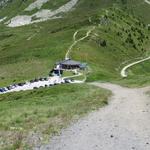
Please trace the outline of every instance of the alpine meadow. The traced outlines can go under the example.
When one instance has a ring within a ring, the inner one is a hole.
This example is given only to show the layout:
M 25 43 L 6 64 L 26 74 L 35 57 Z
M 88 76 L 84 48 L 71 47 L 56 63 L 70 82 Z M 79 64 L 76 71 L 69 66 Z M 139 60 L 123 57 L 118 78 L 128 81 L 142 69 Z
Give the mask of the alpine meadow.
M 129 149 L 146 150 L 150 150 L 150 129 L 149 125 L 150 105 L 150 34 L 150 0 L 0 0 L 0 149 L 5 150 L 83 150 L 125 150 Z

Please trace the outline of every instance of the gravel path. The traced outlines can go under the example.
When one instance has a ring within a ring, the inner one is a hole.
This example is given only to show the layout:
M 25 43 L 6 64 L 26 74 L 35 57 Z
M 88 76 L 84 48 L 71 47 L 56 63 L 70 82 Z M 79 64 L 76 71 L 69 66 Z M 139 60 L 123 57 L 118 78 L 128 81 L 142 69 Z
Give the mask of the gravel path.
M 72 49 L 78 42 L 82 41 L 88 37 L 89 37 L 90 33 L 95 29 L 95 25 L 92 29 L 88 30 L 85 36 L 79 39 L 76 39 L 76 37 L 79 31 L 78 30 L 74 33 L 73 38 L 73 44 L 71 44 L 71 45 L 67 51 L 66 56 L 65 54 L 65 58 L 66 60 L 70 58 L 69 56 Z
M 150 60 L 150 56 L 146 58 L 132 63 L 124 67 L 121 71 L 121 76 L 123 77 L 127 77 L 128 76 L 126 72 L 128 68 L 129 69 L 131 67 L 132 67 L 140 63 Z
M 145 0 L 146 3 L 149 4 L 150 4 L 150 1 L 149 0 Z
M 150 150 L 150 98 L 144 93 L 148 90 L 150 90 L 150 88 L 134 89 L 125 88 L 120 86 L 107 83 L 93 83 L 94 85 L 102 87 L 111 90 L 113 94 L 109 105 L 103 108 L 98 111 L 91 113 L 86 117 L 80 120 L 76 123 L 72 125 L 68 128 L 62 131 L 62 135 L 54 137 L 48 145 L 45 145 L 35 148 L 37 150 Z

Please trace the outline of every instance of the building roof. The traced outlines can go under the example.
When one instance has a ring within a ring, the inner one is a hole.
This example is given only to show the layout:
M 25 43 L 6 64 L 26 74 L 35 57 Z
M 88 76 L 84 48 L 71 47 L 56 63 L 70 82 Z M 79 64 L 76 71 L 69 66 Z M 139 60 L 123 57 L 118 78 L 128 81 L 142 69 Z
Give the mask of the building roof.
M 81 63 L 80 62 L 69 59 L 68 60 L 64 60 L 56 63 L 58 66 L 58 64 L 63 65 L 81 65 Z

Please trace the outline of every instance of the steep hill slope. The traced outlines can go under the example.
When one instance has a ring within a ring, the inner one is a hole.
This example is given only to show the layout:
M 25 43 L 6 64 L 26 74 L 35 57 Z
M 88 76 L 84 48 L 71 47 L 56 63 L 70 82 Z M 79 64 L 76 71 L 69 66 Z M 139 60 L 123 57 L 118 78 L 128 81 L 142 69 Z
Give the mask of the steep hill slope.
M 130 12 L 131 13 L 136 16 L 137 16 L 146 23 L 150 24 L 148 23 L 150 23 L 150 15 L 149 17 L 148 12 L 150 12 L 150 3 L 146 3 L 149 1 L 147 0 L 127 0 L 127 7 Z
M 47 75 L 50 69 L 56 61 L 63 59 L 68 48 L 72 43 L 72 37 L 76 29 L 80 31 L 78 36 L 85 34 L 89 28 L 96 27 L 96 28 L 91 34 L 89 38 L 84 41 L 79 43 L 73 50 L 71 54 L 72 57 L 81 61 L 86 61 L 90 65 L 92 72 L 89 77 L 89 81 L 94 80 L 118 80 L 120 77 L 120 70 L 126 63 L 131 62 L 140 57 L 143 57 L 149 53 L 149 35 L 146 24 L 137 19 L 128 13 L 125 13 L 125 9 L 126 3 L 119 2 L 118 4 L 111 0 L 91 1 L 80 0 L 72 10 L 64 15 L 62 19 L 51 20 L 44 22 L 27 26 L 23 26 L 18 28 L 9 28 L 2 24 L 0 26 L 0 40 L 1 38 L 0 47 L 0 85 L 2 86 L 14 82 L 22 81 L 43 75 Z M 9 19 L 16 16 L 29 6 L 29 0 L 27 3 L 23 1 L 22 7 L 17 7 L 19 4 L 17 0 L 2 8 L 6 11 L 1 11 L 0 15 L 6 13 Z M 67 2 L 61 1 L 60 5 L 56 3 L 58 7 Z M 120 9 L 116 9 L 115 7 L 120 7 Z M 110 9 L 107 7 L 113 7 Z M 124 10 L 121 10 L 122 6 Z M 53 7 L 55 8 L 53 2 Z
M 99 2 L 95 1 L 87 1 L 83 0 L 78 2 L 78 6 L 76 6 L 75 10 L 66 14 L 65 18 L 54 20 L 52 20 L 45 22 L 28 26 L 24 26 L 20 28 L 8 28 L 2 23 L 0 28 L 1 32 L 1 41 L 0 45 L 1 53 L 0 52 L 1 70 L 1 86 L 9 83 L 13 81 L 25 80 L 37 76 L 46 75 L 57 59 L 58 60 L 63 59 L 67 48 L 68 48 L 71 43 L 73 32 L 74 34 L 75 30 L 80 28 L 83 26 L 87 26 L 89 23 L 88 19 L 92 14 L 96 14 L 99 9 L 107 6 L 113 2 L 106 1 L 103 0 Z M 15 17 L 18 12 L 19 14 L 19 10 L 25 10 L 19 7 L 19 4 L 17 0 L 11 2 L 14 3 L 3 8 L 5 11 L 1 10 L 1 15 L 5 13 L 3 17 L 8 15 L 8 18 L 11 18 L 11 15 Z M 22 70 L 22 67 L 27 69 Z M 28 6 L 24 6 L 25 9 Z
M 100 23 L 99 24 L 99 25 L 96 29 L 91 35 L 88 42 L 81 43 L 73 52 L 73 54 L 76 58 L 80 59 L 85 58 L 85 61 L 87 61 L 93 65 L 93 73 L 89 76 L 89 80 L 96 80 L 100 79 L 109 80 L 113 80 L 114 78 L 118 78 L 120 74 L 120 70 L 124 65 L 129 63 L 137 59 L 139 59 L 147 56 L 149 52 L 149 34 L 146 25 L 141 22 L 128 14 L 118 9 L 113 8 L 107 10 L 102 14 L 95 20 L 96 24 Z
M 47 0 L 31 0 L 27 1 L 22 0 L 22 1 L 17 0 L 13 0 L 11 1 L 2 1 L 3 3 L 1 4 L 3 4 L 0 11 L 0 17 L 3 18 L 7 16 L 7 17 L 4 22 L 7 25 L 11 27 L 21 26 L 24 25 L 39 22 L 44 21 L 50 19 L 54 19 L 63 17 L 65 13 L 71 11 L 71 9 L 76 7 L 79 3 L 80 6 L 80 3 L 85 3 L 84 5 L 88 5 L 86 3 L 88 3 L 91 5 L 97 3 L 98 5 L 102 4 L 102 8 L 104 5 L 108 5 L 113 3 L 113 0 L 109 0 L 105 2 L 102 0 L 99 2 L 92 2 L 88 1 L 84 2 L 84 0 L 61 0 L 59 1 L 55 0 L 51 1 Z
M 73 42 L 72 38 L 75 32 L 77 38 L 83 37 L 90 31 L 89 36 L 76 44 L 70 52 L 70 57 L 74 59 L 88 63 L 90 72 L 87 77 L 87 81 L 106 81 L 115 82 L 129 86 L 140 86 L 150 83 L 150 76 L 149 61 L 138 65 L 130 69 L 128 78 L 124 79 L 120 76 L 120 71 L 125 65 L 144 58 L 150 55 L 150 31 L 148 26 L 150 18 L 149 12 L 150 6 L 143 0 L 80 0 L 76 1 L 64 0 L 21 0 L 0 0 L 0 87 L 15 83 L 24 81 L 43 76 L 47 76 L 49 72 L 53 67 L 56 61 L 59 61 L 64 58 L 68 49 Z M 96 109 L 106 104 L 110 93 L 101 89 L 83 84 L 84 85 L 65 85 L 23 92 L 13 93 L 4 95 L 0 95 L 0 141 L 0 149 L 4 146 L 11 146 L 10 149 L 16 149 L 29 144 L 31 147 L 43 139 L 49 138 L 49 134 L 55 134 L 61 129 L 73 118 L 82 115 L 91 110 Z M 16 28 L 14 22 L 18 23 L 17 18 L 20 24 Z M 40 19 L 41 22 L 35 23 L 32 22 Z M 66 6 L 70 1 L 72 5 Z M 15 16 L 21 16 L 22 20 L 19 18 Z M 31 19 L 32 25 L 30 23 L 28 19 Z M 24 24 L 24 19 L 27 22 Z

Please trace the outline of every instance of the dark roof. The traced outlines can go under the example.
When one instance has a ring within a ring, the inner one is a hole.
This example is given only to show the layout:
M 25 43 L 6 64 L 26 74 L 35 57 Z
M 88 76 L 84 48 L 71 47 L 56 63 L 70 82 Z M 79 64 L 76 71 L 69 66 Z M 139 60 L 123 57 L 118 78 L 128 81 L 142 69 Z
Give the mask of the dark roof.
M 80 62 L 69 59 L 68 60 L 64 60 L 56 63 L 56 64 L 67 65 L 81 65 L 81 63 Z

